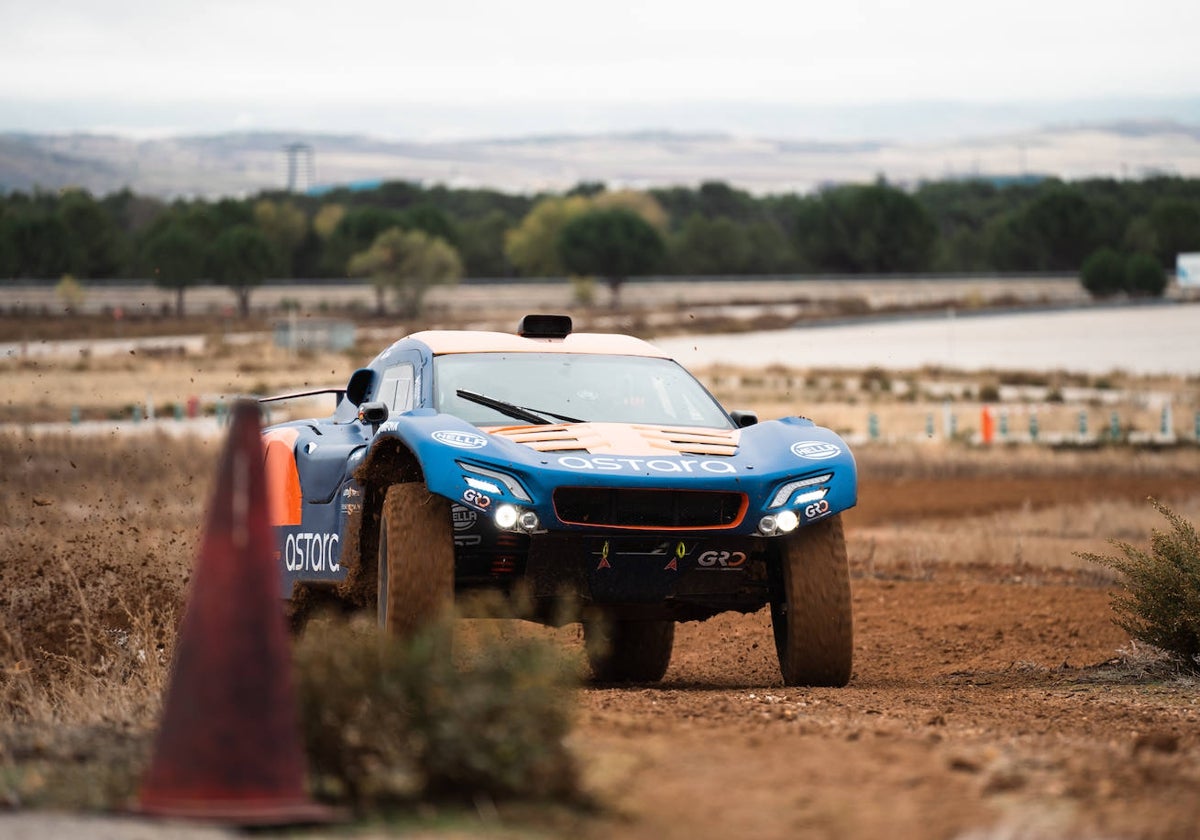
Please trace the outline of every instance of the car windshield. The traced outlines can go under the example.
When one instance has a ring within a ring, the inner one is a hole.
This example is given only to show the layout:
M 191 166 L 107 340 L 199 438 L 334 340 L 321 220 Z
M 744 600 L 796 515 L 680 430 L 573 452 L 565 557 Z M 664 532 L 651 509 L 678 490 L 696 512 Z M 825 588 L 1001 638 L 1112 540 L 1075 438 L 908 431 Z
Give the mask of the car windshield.
M 476 353 L 441 355 L 434 359 L 434 408 L 478 426 L 502 426 L 536 422 L 530 414 L 542 417 L 550 424 L 569 418 L 581 421 L 635 423 L 716 428 L 732 428 L 730 419 L 702 386 L 676 362 L 666 359 L 629 356 L 549 353 Z M 493 405 L 485 405 L 472 396 L 487 398 Z

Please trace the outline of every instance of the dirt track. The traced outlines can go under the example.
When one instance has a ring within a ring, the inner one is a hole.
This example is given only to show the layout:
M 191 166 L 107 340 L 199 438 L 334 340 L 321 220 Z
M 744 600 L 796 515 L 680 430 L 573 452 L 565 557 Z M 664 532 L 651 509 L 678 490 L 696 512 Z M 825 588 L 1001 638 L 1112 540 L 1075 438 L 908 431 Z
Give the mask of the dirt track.
M 1149 493 L 1194 512 L 1200 492 L 1195 452 L 1117 466 L 1108 458 L 1063 474 L 1067 461 L 1013 473 L 1009 455 L 987 466 L 882 468 L 870 452 L 864 454 L 861 504 L 847 516 L 857 629 L 855 674 L 848 689 L 795 690 L 781 685 L 767 612 L 680 625 L 672 667 L 658 687 L 584 688 L 575 740 L 590 787 L 606 808 L 572 821 L 568 833 L 600 838 L 795 837 L 862 838 L 1195 837 L 1200 826 L 1200 694 L 1197 682 L 1143 667 L 1136 658 L 1108 664 L 1129 641 L 1111 622 L 1106 579 L 1094 570 L 995 556 L 988 562 L 955 562 L 954 531 L 939 531 L 939 555 L 920 566 L 864 560 L 862 534 L 890 529 L 917 535 L 977 516 L 1051 506 L 1066 520 L 1079 500 L 1143 508 Z M 160 606 L 181 597 L 212 448 L 173 448 L 170 469 L 153 469 L 163 454 L 135 449 L 123 455 L 68 448 L 57 454 L 21 440 L 5 456 L 39 478 L 2 486 L 0 600 L 9 628 L 20 629 L 28 649 L 57 649 L 79 601 L 61 596 L 63 586 L 81 587 L 79 598 L 103 615 L 114 595 L 132 598 L 149 592 Z M 80 506 L 75 500 L 89 485 L 104 488 L 101 506 Z M 558 631 L 566 644 L 579 644 L 577 630 Z
M 586 690 L 578 740 L 593 762 L 593 782 L 624 817 L 619 832 L 626 837 L 827 837 L 831 838 L 1196 837 L 1200 824 L 1200 740 L 1195 731 L 1200 705 L 1196 681 L 1138 671 L 1137 662 L 1110 662 L 1129 640 L 1111 621 L 1108 590 L 1089 572 L 1040 572 L 1000 567 L 941 569 L 928 580 L 855 576 L 856 641 L 855 675 L 848 689 L 789 689 L 780 685 L 767 612 L 680 626 L 672 666 L 659 687 Z M 1017 492 L 1012 485 L 975 479 L 924 488 L 879 482 L 850 521 L 878 524 L 901 512 L 920 528 L 922 495 L 959 499 L 959 515 L 984 505 L 1012 506 L 1064 492 L 1053 479 Z M 1146 488 L 1113 481 L 1091 486 L 1091 492 L 1141 501 Z M 1158 481 L 1157 492 L 1167 495 L 1197 486 L 1190 479 Z

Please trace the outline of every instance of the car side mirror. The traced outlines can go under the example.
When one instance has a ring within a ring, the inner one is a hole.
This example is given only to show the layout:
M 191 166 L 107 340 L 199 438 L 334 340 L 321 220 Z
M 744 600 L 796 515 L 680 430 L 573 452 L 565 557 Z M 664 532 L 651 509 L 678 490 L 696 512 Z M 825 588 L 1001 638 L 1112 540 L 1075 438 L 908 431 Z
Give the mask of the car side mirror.
M 390 412 L 386 403 L 379 401 L 371 401 L 360 404 L 358 411 L 358 418 L 361 422 L 376 426 L 387 420 Z
M 358 405 L 362 403 L 374 382 L 375 372 L 368 368 L 362 368 L 355 371 L 348 382 L 344 397 L 353 405 Z
M 745 410 L 732 410 L 730 415 L 738 428 L 745 428 L 757 424 L 759 420 L 756 412 Z

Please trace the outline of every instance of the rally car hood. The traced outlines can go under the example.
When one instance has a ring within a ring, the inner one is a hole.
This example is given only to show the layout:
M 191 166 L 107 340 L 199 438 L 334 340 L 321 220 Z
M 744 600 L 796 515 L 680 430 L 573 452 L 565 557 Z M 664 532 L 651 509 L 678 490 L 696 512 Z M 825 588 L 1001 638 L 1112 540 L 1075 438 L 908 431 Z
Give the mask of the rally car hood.
M 384 425 L 379 436 L 400 436 L 420 460 L 428 489 L 458 503 L 484 511 L 503 501 L 536 509 L 542 522 L 553 522 L 553 493 L 559 487 L 626 487 L 638 489 L 737 491 L 747 494 L 749 522 L 779 506 L 772 502 L 789 482 L 821 475 L 827 492 L 819 515 L 831 515 L 856 504 L 856 465 L 847 445 L 834 433 L 798 416 L 773 420 L 738 430 L 632 424 L 592 423 L 478 428 L 450 415 L 419 409 Z M 482 479 L 471 468 L 513 480 Z
M 634 424 L 590 422 L 570 424 L 488 428 L 489 433 L 524 445 L 539 452 L 561 453 L 574 452 L 634 456 L 676 455 L 693 454 L 732 456 L 737 453 L 740 430 L 728 430 Z

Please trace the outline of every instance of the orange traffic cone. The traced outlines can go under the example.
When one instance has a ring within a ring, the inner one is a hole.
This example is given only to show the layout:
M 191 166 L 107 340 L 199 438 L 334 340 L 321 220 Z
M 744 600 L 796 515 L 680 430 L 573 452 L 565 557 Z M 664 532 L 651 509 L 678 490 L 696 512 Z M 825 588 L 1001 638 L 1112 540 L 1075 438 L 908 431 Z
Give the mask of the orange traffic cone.
M 983 444 L 988 445 L 993 444 L 995 433 L 994 419 L 991 410 L 988 406 L 981 407 L 981 440 Z
M 306 763 L 299 735 L 297 707 L 291 676 L 290 644 L 279 599 L 280 583 L 267 501 L 257 405 L 244 400 L 234 407 L 231 429 L 221 461 L 181 628 L 152 761 L 141 787 L 136 810 L 147 815 L 198 819 L 240 825 L 283 825 L 330 820 L 333 812 L 312 802 L 305 793 Z

